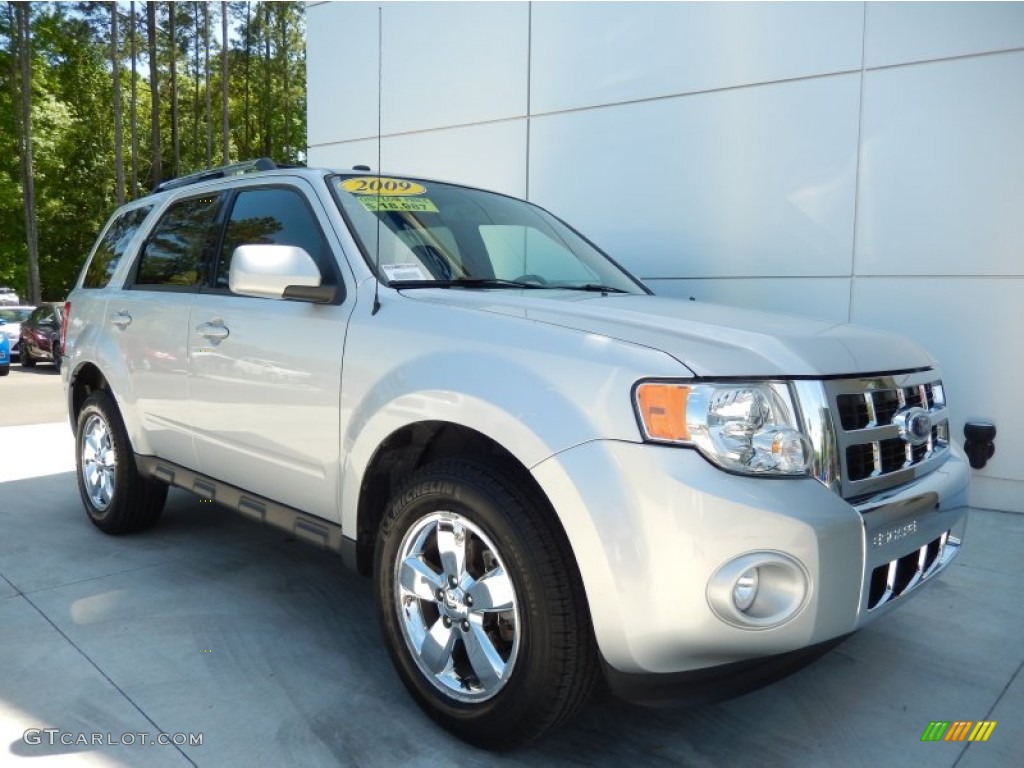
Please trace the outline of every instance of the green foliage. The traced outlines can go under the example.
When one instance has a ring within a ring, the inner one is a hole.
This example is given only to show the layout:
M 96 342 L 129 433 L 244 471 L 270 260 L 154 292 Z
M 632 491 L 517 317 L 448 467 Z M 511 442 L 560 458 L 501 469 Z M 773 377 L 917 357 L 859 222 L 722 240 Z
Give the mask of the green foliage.
M 95 238 L 115 206 L 114 100 L 111 57 L 110 2 L 39 3 L 31 5 L 33 153 L 40 270 L 43 300 L 61 300 L 73 284 Z M 267 155 L 280 162 L 305 161 L 305 34 L 304 3 L 230 2 L 228 51 L 230 151 L 232 161 Z M 179 130 L 179 173 L 184 174 L 207 167 L 207 124 L 212 134 L 212 165 L 221 164 L 221 2 L 157 2 L 161 156 L 165 176 L 174 173 L 174 152 L 171 133 L 171 109 L 176 107 Z M 27 295 L 27 252 L 15 114 L 13 57 L 8 4 L 0 2 L 0 283 Z M 144 2 L 136 2 L 136 118 L 138 190 L 127 189 L 128 200 L 146 193 L 154 183 L 150 161 L 150 97 Z M 128 185 L 131 160 L 131 91 L 129 2 L 119 2 L 119 48 L 125 179 Z M 170 99 L 170 63 L 175 58 L 177 100 Z M 168 20 L 175 13 L 175 45 L 171 48 Z M 204 4 L 210 16 L 208 44 L 202 22 Z M 203 63 L 208 45 L 210 66 L 208 81 Z M 211 112 L 206 112 L 206 88 L 211 94 Z

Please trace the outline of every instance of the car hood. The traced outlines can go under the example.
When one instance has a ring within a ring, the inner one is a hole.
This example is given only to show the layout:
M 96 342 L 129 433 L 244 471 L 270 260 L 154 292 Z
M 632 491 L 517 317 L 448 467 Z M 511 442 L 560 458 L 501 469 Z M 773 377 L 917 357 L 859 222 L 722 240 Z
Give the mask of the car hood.
M 647 295 L 626 295 L 547 290 L 521 290 L 416 289 L 402 292 L 411 299 L 506 315 L 600 335 L 664 351 L 700 377 L 758 377 L 829 376 L 885 372 L 930 367 L 936 363 L 922 347 L 900 336 L 850 325 L 714 304 Z

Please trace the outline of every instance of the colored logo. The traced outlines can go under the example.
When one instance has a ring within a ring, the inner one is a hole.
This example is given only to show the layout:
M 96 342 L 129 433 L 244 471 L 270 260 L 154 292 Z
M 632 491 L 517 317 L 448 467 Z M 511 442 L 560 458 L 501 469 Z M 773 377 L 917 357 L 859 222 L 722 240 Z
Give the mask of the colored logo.
M 931 721 L 926 728 L 920 741 L 952 741 L 959 742 L 966 741 L 975 742 L 988 741 L 998 721 Z

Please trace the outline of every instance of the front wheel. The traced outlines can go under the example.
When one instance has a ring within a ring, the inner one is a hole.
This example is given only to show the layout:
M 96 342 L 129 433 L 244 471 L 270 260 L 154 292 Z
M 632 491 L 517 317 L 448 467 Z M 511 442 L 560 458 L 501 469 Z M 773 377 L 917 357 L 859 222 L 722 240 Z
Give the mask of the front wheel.
M 166 499 L 167 487 L 164 483 L 143 477 L 137 470 L 129 439 L 115 402 L 107 392 L 99 389 L 87 397 L 78 416 L 76 435 L 76 466 L 79 491 L 90 520 L 105 533 L 117 534 L 140 530 L 151 526 L 160 516 Z
M 381 527 L 376 553 L 375 570 L 382 628 L 399 675 L 420 706 L 441 725 L 467 742 L 489 749 L 507 749 L 525 744 L 569 718 L 586 702 L 597 676 L 596 651 L 582 588 L 567 541 L 551 513 L 497 469 L 469 462 L 449 460 L 428 466 L 392 501 Z

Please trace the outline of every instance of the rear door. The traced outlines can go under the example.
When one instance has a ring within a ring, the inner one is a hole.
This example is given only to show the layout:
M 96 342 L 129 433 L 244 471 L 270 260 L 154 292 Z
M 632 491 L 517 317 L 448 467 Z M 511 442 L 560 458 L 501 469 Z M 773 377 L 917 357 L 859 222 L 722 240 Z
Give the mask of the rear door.
M 190 413 L 199 470 L 207 475 L 275 501 L 336 521 L 340 463 L 339 412 L 343 343 L 353 301 L 345 298 L 345 282 L 335 256 L 341 251 L 321 204 L 308 182 L 300 178 L 276 177 L 273 183 L 254 181 L 239 186 L 232 195 L 225 212 L 226 227 L 210 277 L 192 305 L 188 337 Z M 327 305 L 234 295 L 227 286 L 231 258 L 238 245 L 260 243 L 295 245 L 307 250 L 320 267 L 322 283 L 342 286 L 337 303 Z

